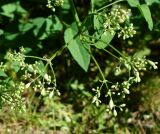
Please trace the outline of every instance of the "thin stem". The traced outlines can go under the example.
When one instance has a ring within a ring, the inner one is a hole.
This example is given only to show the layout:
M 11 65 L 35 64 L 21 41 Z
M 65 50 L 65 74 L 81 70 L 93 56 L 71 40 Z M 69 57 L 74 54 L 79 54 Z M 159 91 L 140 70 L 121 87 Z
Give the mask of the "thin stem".
M 72 13 L 75 19 L 75 20 L 80 28 L 81 24 L 81 23 L 77 12 L 74 4 L 73 0 L 69 0 L 69 2 L 71 6 Z
M 108 7 L 120 2 L 125 1 L 127 0 L 118 0 L 116 1 L 111 3 L 97 10 L 97 12 L 98 12 Z
M 110 47 L 120 55 L 124 58 L 126 58 L 122 53 L 113 46 L 109 44 L 107 45 Z M 108 43 L 104 41 L 95 37 L 85 34 L 81 34 L 83 35 L 90 38 L 101 41 L 104 43 Z
M 105 80 L 105 77 L 97 61 L 94 57 L 95 56 L 91 55 L 92 58 L 99 70 L 103 80 Z
M 46 61 L 48 60 L 40 57 L 34 56 L 23 55 L 27 58 L 32 58 L 41 60 Z
M 122 53 L 113 46 L 109 44 L 107 45 L 110 47 L 120 55 L 124 58 L 126 58 Z M 90 38 L 101 41 L 104 43 L 108 43 L 104 41 L 95 37 L 89 35 L 83 34 L 81 35 L 83 35 Z
M 51 62 L 55 57 L 61 53 L 62 53 L 62 52 L 67 46 L 68 45 L 63 45 L 60 49 L 55 52 L 48 61 L 49 62 Z
M 105 49 L 103 49 L 103 50 L 115 58 L 119 60 L 120 60 L 117 56 Z
M 94 10 L 94 1 L 96 0 L 91 0 L 91 11 L 93 14 Z
M 101 49 L 103 50 L 115 58 L 119 60 L 120 60 L 119 57 L 118 57 L 112 53 L 105 49 Z M 93 43 L 93 42 L 83 40 L 85 41 L 82 42 L 90 43 L 91 46 Z
M 50 67 L 51 68 L 54 79 L 55 81 L 56 79 L 56 78 L 54 70 L 52 66 L 52 63 L 49 63 Z
M 91 57 L 95 63 L 98 68 L 99 71 L 102 77 L 103 81 L 106 81 L 105 77 L 97 61 L 92 54 Z M 108 86 L 106 82 L 105 83 L 107 90 L 108 88 Z
M 37 80 L 37 79 L 41 77 L 41 74 L 39 74 L 36 78 L 32 79 L 31 83 L 30 81 L 31 84 Z
M 99 40 L 105 43 L 103 40 L 97 38 L 86 34 L 81 34 L 83 35 L 90 38 L 94 39 Z
M 45 70 L 44 68 L 45 72 L 48 66 L 49 64 L 52 71 L 53 76 L 54 74 L 54 78 L 56 78 L 55 75 L 54 71 L 52 67 L 51 61 L 59 54 L 68 46 L 65 45 L 63 46 L 57 51 L 52 55 L 50 59 L 46 59 L 35 56 L 26 56 L 24 57 L 31 58 L 42 60 L 47 62 L 46 66 L 45 64 Z M 41 75 L 38 75 L 36 78 L 31 81 L 31 83 L 32 83 L 38 79 Z
M 126 59 L 126 58 L 120 51 L 110 44 L 107 45 L 110 47 L 120 55 L 124 58 Z
M 82 42 L 86 43 L 90 43 L 90 45 L 93 45 L 93 42 L 85 40 L 82 40 Z

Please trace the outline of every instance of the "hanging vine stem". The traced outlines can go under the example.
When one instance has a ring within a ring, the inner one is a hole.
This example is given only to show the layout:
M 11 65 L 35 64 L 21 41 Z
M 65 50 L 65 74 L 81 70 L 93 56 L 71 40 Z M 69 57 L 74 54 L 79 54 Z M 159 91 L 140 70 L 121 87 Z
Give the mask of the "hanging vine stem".
M 105 77 L 97 61 L 93 55 L 91 53 L 91 57 L 95 63 L 98 68 L 99 71 L 103 80 L 105 84 L 107 89 L 109 89 L 107 84 L 106 81 Z
M 126 59 L 126 55 L 125 57 L 120 51 L 110 44 L 107 45 L 110 47 L 115 51 L 121 56 Z
M 52 65 L 51 61 L 49 64 L 52 71 L 53 77 L 54 75 L 54 79 L 56 82 L 56 76 L 54 70 L 52 66 Z
M 119 58 L 112 53 L 105 49 L 103 49 L 103 50 L 115 58 L 119 60 L 121 60 Z

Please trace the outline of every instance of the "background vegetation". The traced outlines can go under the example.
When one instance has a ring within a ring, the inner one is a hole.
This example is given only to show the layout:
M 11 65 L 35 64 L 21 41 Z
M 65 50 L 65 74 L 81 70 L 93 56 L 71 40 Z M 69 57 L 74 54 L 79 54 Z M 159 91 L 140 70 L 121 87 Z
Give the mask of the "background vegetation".
M 123 67 L 118 75 L 115 74 L 116 68 L 125 61 L 117 61 L 116 57 L 122 57 L 111 47 L 113 46 L 119 52 L 127 57 L 127 59 L 132 59 L 133 55 L 143 61 L 144 57 L 154 64 L 153 69 L 157 65 L 153 62 L 159 62 L 160 52 L 160 16 L 159 12 L 160 8 L 160 4 L 159 0 L 140 0 L 140 6 L 136 9 L 134 0 L 125 1 L 101 0 L 74 0 L 75 7 L 79 17 L 79 21 L 83 23 L 78 25 L 74 12 L 73 6 L 71 0 L 64 0 L 63 4 L 59 6 L 54 5 L 54 1 L 52 0 L 53 7 L 46 6 L 49 2 L 46 0 L 6 0 L 0 2 L 0 101 L 1 106 L 0 117 L 0 133 L 24 133 L 28 134 L 33 133 L 38 134 L 42 133 L 53 134 L 68 134 L 72 133 L 79 134 L 97 134 L 114 133 L 127 134 L 144 133 L 153 134 L 160 133 L 160 81 L 159 70 L 151 70 L 150 67 L 146 70 L 140 70 L 139 74 L 141 78 L 141 83 L 130 82 L 128 90 L 119 91 L 125 98 L 114 95 L 110 96 L 109 92 L 104 87 L 99 89 L 100 85 L 108 83 L 111 88 L 113 83 L 122 83 L 127 80 L 128 75 L 127 68 L 128 63 L 124 63 Z M 114 38 L 110 36 L 109 41 L 102 37 L 104 29 L 101 30 L 103 24 L 99 23 L 104 21 L 106 11 L 108 16 L 113 9 L 118 9 L 119 5 L 123 9 L 131 9 L 130 18 L 128 23 L 133 22 L 136 33 L 132 38 L 118 38 L 118 31 Z M 81 44 L 85 40 L 90 46 L 86 45 L 86 49 L 79 47 L 80 55 L 74 47 L 66 47 L 66 44 L 70 42 L 71 38 L 75 38 L 75 44 Z M 153 21 L 153 28 L 151 18 L 148 17 L 150 13 L 147 9 L 144 11 L 141 5 L 144 4 L 149 7 Z M 99 12 L 98 16 L 95 11 L 111 3 L 113 3 Z M 110 47 L 104 44 L 104 41 L 110 43 Z M 76 34 L 85 30 L 81 36 Z M 110 104 L 113 98 L 115 104 Z M 100 16 L 100 22 L 96 20 Z M 90 48 L 92 44 L 97 44 Z M 77 59 L 82 56 L 82 60 Z M 83 36 L 86 34 L 91 37 Z M 103 47 L 107 50 L 105 53 Z M 109 96 L 107 99 L 106 94 Z

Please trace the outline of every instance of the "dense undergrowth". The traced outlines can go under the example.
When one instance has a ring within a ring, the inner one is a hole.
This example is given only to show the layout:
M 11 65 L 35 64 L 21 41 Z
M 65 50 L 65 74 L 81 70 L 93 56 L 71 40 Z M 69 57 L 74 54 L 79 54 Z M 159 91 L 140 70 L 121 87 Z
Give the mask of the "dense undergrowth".
M 72 133 L 79 134 L 124 133 L 128 134 L 143 133 L 160 133 L 160 93 L 159 89 L 160 85 L 159 68 L 160 32 L 160 2 L 157 0 L 142 0 L 138 1 L 132 0 L 109 0 L 105 1 L 101 0 L 93 0 L 89 1 L 81 0 L 8 0 L 0 2 L 0 99 L 0 104 L 1 108 L 0 115 L 0 133 L 24 133 L 28 134 L 33 133 L 38 134 L 43 133 L 68 134 Z

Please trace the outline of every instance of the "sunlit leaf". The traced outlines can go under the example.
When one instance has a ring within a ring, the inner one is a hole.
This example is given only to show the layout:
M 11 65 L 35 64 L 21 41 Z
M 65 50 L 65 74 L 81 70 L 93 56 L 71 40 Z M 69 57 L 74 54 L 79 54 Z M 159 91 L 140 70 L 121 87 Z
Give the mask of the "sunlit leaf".
M 69 28 L 65 31 L 65 35 L 64 37 L 65 41 L 68 45 L 68 48 L 71 54 L 75 60 L 81 67 L 82 68 L 86 71 L 88 70 L 88 68 L 90 61 L 90 55 L 88 51 L 89 51 L 89 47 L 86 43 L 86 46 L 85 46 L 82 44 L 80 39 L 78 35 L 77 37 L 78 30 L 76 24 L 77 23 L 73 23 L 71 26 L 71 28 Z
M 3 77 L 7 77 L 7 75 L 1 68 L 0 70 L 0 76 Z
M 95 43 L 95 47 L 97 47 L 99 49 L 104 49 L 106 46 L 107 48 L 107 46 L 112 40 L 114 36 L 115 35 L 113 35 L 108 31 L 104 32 L 101 36 L 100 40 L 99 40 Z
M 149 7 L 145 4 L 141 4 L 143 5 L 138 5 L 138 7 L 141 13 L 144 17 L 146 21 L 148 24 L 149 29 L 152 30 L 153 28 L 153 21 L 151 15 L 151 13 Z

